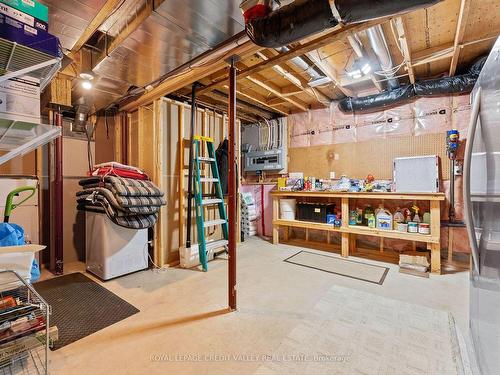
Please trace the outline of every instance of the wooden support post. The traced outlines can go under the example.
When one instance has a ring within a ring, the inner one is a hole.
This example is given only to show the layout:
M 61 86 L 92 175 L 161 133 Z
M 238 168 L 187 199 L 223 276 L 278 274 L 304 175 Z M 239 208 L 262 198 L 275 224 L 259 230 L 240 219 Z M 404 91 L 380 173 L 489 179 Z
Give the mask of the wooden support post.
M 348 257 L 349 255 L 349 238 L 350 234 L 348 233 L 343 232 L 342 235 L 341 253 L 342 257 Z
M 430 203 L 431 217 L 431 234 L 433 237 L 440 238 L 441 221 L 440 214 L 440 202 L 436 200 L 432 200 Z M 431 246 L 431 272 L 439 274 L 441 273 L 441 250 L 440 243 L 432 243 Z
M 272 197 L 273 201 L 273 222 L 278 220 L 279 218 L 279 197 L 275 196 Z M 279 226 L 273 223 L 273 244 L 278 244 L 279 242 Z
M 228 112 L 229 116 L 228 129 L 228 166 L 229 170 L 228 177 L 228 203 L 229 211 L 228 215 L 229 221 L 229 236 L 228 251 L 229 255 L 228 270 L 228 295 L 229 307 L 232 311 L 237 309 L 237 277 L 236 270 L 237 262 L 236 243 L 237 245 L 236 233 L 238 226 L 236 222 L 238 217 L 237 212 L 237 201 L 238 187 L 236 167 L 236 143 L 237 139 L 236 128 L 236 83 L 237 73 L 235 65 L 236 58 L 232 57 L 229 78 L 229 95 Z
M 448 260 L 450 263 L 453 259 L 453 255 L 454 237 L 454 228 L 452 227 L 448 227 Z
M 354 254 L 356 251 L 356 234 L 350 234 L 349 245 L 350 243 L 350 255 Z
M 341 199 L 342 227 L 344 228 L 348 228 L 349 212 L 349 198 L 343 197 Z M 350 234 L 348 233 L 343 232 L 342 234 L 341 247 L 341 253 L 342 257 L 348 257 L 349 255 L 350 239 Z

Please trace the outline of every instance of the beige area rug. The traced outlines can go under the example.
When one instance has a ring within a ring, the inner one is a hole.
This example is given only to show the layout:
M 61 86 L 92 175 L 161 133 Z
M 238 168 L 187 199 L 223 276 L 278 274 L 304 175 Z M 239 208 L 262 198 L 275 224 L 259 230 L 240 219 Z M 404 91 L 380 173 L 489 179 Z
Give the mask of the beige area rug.
M 372 294 L 334 285 L 316 305 L 311 312 L 282 342 L 274 353 L 269 353 L 268 362 L 259 368 L 255 375 L 275 375 L 279 374 L 294 375 L 320 374 L 336 375 L 459 375 L 459 359 L 454 321 L 452 315 L 445 312 L 382 297 Z
M 306 251 L 301 251 L 284 260 L 286 262 L 322 271 L 344 276 L 355 279 L 377 284 L 382 285 L 389 270 L 389 268 L 341 258 L 323 254 L 314 253 Z

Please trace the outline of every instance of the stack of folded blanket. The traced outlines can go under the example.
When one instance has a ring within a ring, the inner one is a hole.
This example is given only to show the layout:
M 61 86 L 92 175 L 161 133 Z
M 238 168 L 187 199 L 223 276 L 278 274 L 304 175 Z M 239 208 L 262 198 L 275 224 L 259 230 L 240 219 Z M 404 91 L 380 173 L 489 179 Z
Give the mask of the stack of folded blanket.
M 113 166 L 114 172 L 84 179 L 78 183 L 84 188 L 76 194 L 78 206 L 79 210 L 104 213 L 116 224 L 131 229 L 141 229 L 153 227 L 156 223 L 161 206 L 166 204 L 163 194 L 152 182 L 141 178 L 127 178 L 116 176 L 116 168 Z M 136 173 L 143 174 L 139 169 Z

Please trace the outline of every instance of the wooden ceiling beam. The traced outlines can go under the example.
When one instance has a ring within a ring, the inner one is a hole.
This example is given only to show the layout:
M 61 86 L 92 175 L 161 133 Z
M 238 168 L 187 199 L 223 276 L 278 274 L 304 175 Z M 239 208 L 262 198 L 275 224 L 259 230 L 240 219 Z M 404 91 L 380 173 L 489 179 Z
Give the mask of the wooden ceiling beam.
M 77 41 L 71 49 L 70 54 L 76 54 L 92 36 L 104 22 L 112 13 L 121 2 L 122 4 L 122 0 L 107 0 L 93 19 L 85 29 Z
M 414 71 L 412 65 L 412 58 L 411 53 L 407 39 L 407 35 L 405 26 L 404 21 L 401 17 L 397 17 L 391 21 L 395 27 L 398 39 L 396 42 L 399 43 L 400 49 L 401 47 L 401 52 L 405 61 L 408 74 L 411 84 L 415 84 L 415 76 Z
M 242 113 L 248 117 L 257 118 L 261 117 L 268 119 L 275 117 L 275 110 L 269 111 L 264 110 L 243 101 L 237 99 L 236 106 Z M 216 91 L 211 92 L 203 94 L 203 96 L 207 97 L 220 102 L 226 105 L 228 100 L 228 95 L 222 92 Z
M 118 35 L 106 43 L 105 49 L 99 55 L 97 59 L 96 66 L 102 61 L 111 53 L 123 43 L 125 39 L 129 37 L 134 31 L 136 31 L 145 20 L 150 17 L 156 7 L 158 7 L 166 0 L 146 0 L 145 4 L 138 12 L 134 14 L 134 18 L 128 22 L 127 22 L 125 27 L 120 31 Z
M 357 24 L 349 25 L 341 27 L 337 26 L 332 32 L 312 40 L 296 47 L 292 48 L 287 52 L 276 56 L 246 69 L 238 73 L 238 79 L 244 78 L 264 70 L 288 61 L 295 57 L 302 55 L 340 40 L 344 37 L 346 32 L 357 32 L 378 24 L 380 24 L 386 20 L 384 19 L 378 19 L 376 20 Z M 202 93 L 208 92 L 218 87 L 220 87 L 227 78 L 225 78 L 212 83 L 199 91 Z
M 299 99 L 292 96 L 287 96 L 282 93 L 282 88 L 272 82 L 266 82 L 264 78 L 258 74 L 254 74 L 253 76 L 247 76 L 246 78 L 255 84 L 265 89 L 274 95 L 279 97 L 283 99 L 297 108 L 303 111 L 307 111 L 309 106 L 305 103 Z
M 238 96 L 246 99 L 250 102 L 266 108 L 267 109 L 274 112 L 277 112 L 282 115 L 286 116 L 287 113 L 277 109 L 273 107 L 268 103 L 268 99 L 263 95 L 257 93 L 247 87 L 237 87 L 236 91 Z M 227 85 L 222 86 L 225 90 L 229 89 Z
M 235 55 L 245 58 L 261 50 L 262 47 L 257 46 L 248 40 L 240 44 L 236 47 L 230 50 L 218 53 L 217 58 L 203 64 L 203 66 L 186 66 L 174 71 L 164 78 L 162 82 L 152 90 L 133 100 L 126 103 L 122 104 L 121 109 L 125 111 L 130 111 L 143 105 L 150 103 L 159 98 L 173 92 L 202 79 L 218 71 L 227 67 L 225 60 Z
M 353 92 L 349 89 L 343 86 L 342 85 L 339 77 L 334 67 L 329 64 L 327 60 L 321 60 L 318 49 L 316 52 L 311 52 L 307 53 L 307 55 L 313 62 L 320 71 L 332 81 L 336 88 L 340 90 L 344 95 L 349 96 L 353 96 Z
M 453 51 L 449 73 L 450 76 L 454 76 L 456 71 L 461 50 L 460 45 L 462 43 L 466 28 L 471 4 L 471 0 L 461 0 L 461 4 L 460 9 L 455 36 L 454 42 Z
M 454 47 L 449 44 L 445 44 L 429 49 L 414 53 L 413 56 L 412 67 L 414 67 L 440 60 L 447 59 L 452 57 L 454 53 Z
M 300 74 L 296 73 L 290 68 L 288 63 L 283 63 L 276 65 L 272 68 L 299 89 L 298 93 L 302 92 L 308 95 L 321 103 L 326 102 L 330 102 L 331 98 L 328 97 L 318 90 L 313 92 L 314 88 L 309 87 L 307 80 L 303 78 Z M 275 56 L 280 55 L 276 50 L 274 54 L 271 50 L 266 50 L 268 51 L 263 51 L 258 54 L 262 59 L 266 61 Z

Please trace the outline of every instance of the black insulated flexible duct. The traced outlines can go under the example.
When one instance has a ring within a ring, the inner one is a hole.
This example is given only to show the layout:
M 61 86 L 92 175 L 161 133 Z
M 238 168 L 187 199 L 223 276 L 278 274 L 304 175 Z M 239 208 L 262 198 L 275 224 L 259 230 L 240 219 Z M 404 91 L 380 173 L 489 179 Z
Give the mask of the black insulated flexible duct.
M 247 33 L 251 40 L 257 45 L 269 48 L 278 48 L 300 40 L 308 36 L 336 26 L 338 23 L 334 17 L 328 0 L 298 0 L 290 4 L 282 7 L 265 17 L 253 20 L 246 24 L 246 29 Z
M 371 111 L 403 104 L 419 97 L 440 96 L 454 94 L 463 94 L 472 91 L 481 70 L 487 58 L 483 56 L 474 63 L 467 74 L 451 77 L 447 77 L 439 79 L 433 79 L 420 82 L 377 94 L 358 98 L 347 97 L 339 102 L 339 107 L 342 112 L 365 111 Z
M 292 3 L 278 9 L 267 16 L 249 21 L 246 25 L 246 31 L 251 40 L 258 46 L 270 48 L 278 48 L 298 41 L 307 37 L 338 25 L 339 21 L 334 16 L 329 0 L 297 0 Z M 335 7 L 343 24 L 350 24 L 408 12 L 420 8 L 431 6 L 444 0 L 400 0 L 396 1 L 382 0 L 335 0 Z
M 351 24 L 404 13 L 412 11 L 421 8 L 429 7 L 442 1 L 443 0 L 399 0 L 395 1 L 385 0 L 335 0 L 335 6 L 343 24 Z

